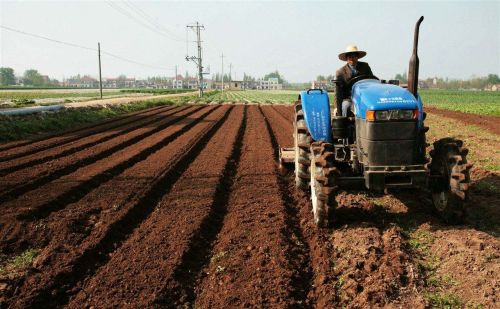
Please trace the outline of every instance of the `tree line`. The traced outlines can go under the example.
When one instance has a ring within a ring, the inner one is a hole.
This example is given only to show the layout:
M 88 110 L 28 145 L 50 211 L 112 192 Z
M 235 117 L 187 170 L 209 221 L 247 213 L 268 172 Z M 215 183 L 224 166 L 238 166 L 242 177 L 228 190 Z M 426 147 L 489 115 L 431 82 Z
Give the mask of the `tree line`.
M 432 77 L 420 80 L 427 88 L 450 89 L 484 89 L 489 87 L 493 85 L 500 84 L 500 77 L 496 74 L 488 74 L 487 76 L 479 77 L 473 77 L 467 80 L 453 79 L 446 78 L 440 77 Z M 403 84 L 407 83 L 408 81 L 407 73 L 405 72 L 401 74 L 396 74 L 394 78 L 398 80 Z
M 277 78 L 280 84 L 281 84 L 285 85 L 289 83 L 284 79 L 283 75 L 279 73 L 280 72 L 276 70 L 276 71 L 268 73 L 261 79 L 266 80 L 270 78 Z M 212 75 L 212 80 L 216 82 L 220 82 L 223 80 L 224 82 L 228 82 L 233 80 L 231 75 L 229 74 L 224 74 L 222 77 L 222 74 L 218 73 Z M 242 81 L 245 82 L 254 82 L 259 79 L 245 73 L 243 73 L 243 77 Z
M 424 86 L 428 88 L 449 89 L 484 89 L 489 87 L 500 83 L 500 77 L 496 74 L 488 74 L 487 76 L 481 77 L 473 77 L 466 80 L 452 79 L 440 77 L 431 77 L 424 79 L 420 79 L 421 82 L 423 82 Z M 402 73 L 399 73 L 395 75 L 394 79 L 399 80 L 401 84 L 406 84 L 408 81 L 408 77 L 406 72 Z M 330 81 L 336 78 L 334 75 L 319 75 L 316 77 L 316 81 Z
M 451 89 L 484 89 L 493 85 L 500 84 L 500 79 L 498 74 L 488 74 L 487 76 L 481 77 L 473 77 L 467 80 L 452 79 L 439 77 L 428 78 L 419 80 L 428 88 Z M 25 71 L 21 77 L 17 80 L 13 69 L 8 67 L 0 67 L 0 86 L 8 86 L 17 85 L 18 81 L 25 86 L 44 87 L 58 86 L 61 84 L 55 79 L 50 79 L 47 75 L 43 75 L 34 69 L 29 69 Z M 277 78 L 279 82 L 285 87 L 291 86 L 277 70 L 267 74 L 263 77 L 264 81 L 270 78 Z M 223 80 L 226 82 L 232 81 L 231 74 L 226 74 L 222 75 L 218 73 L 212 75 L 212 80 L 216 82 Z M 396 74 L 394 78 L 398 80 L 403 84 L 407 83 L 408 79 L 406 72 Z M 316 78 L 317 81 L 330 81 L 336 78 L 334 75 L 318 75 Z M 243 75 L 243 82 L 254 82 L 258 79 L 245 73 Z M 158 81 L 168 79 L 165 77 L 148 77 L 147 80 L 154 80 Z M 188 79 L 189 75 L 187 71 L 184 77 Z M 126 75 L 120 75 L 120 78 L 126 78 Z
M 60 82 L 54 79 L 50 79 L 47 75 L 40 74 L 37 70 L 33 69 L 27 69 L 24 73 L 20 79 L 21 83 L 26 86 L 32 86 L 37 87 L 58 86 Z M 0 67 L 0 86 L 10 86 L 18 84 L 16 77 L 12 68 L 6 67 Z

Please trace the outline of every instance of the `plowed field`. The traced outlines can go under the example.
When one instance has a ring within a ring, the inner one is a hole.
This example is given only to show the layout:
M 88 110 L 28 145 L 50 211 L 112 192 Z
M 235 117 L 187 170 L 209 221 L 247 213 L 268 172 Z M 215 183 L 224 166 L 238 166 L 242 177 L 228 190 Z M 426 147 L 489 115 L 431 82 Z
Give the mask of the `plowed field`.
M 376 307 L 413 308 L 444 305 L 497 307 L 499 296 L 498 186 L 498 175 L 477 167 L 473 170 L 472 204 L 488 211 L 491 221 L 475 217 L 462 226 L 447 227 L 433 213 L 427 191 L 397 191 L 384 195 L 355 191 L 342 191 L 337 197 L 339 208 L 333 229 L 319 229 L 314 226 L 308 196 L 295 192 L 292 173 L 280 170 L 277 163 L 278 147 L 292 147 L 292 105 L 233 105 L 229 104 L 156 108 L 134 113 L 90 127 L 38 140 L 0 144 L 0 308 L 233 308 L 246 307 L 269 308 L 353 308 Z

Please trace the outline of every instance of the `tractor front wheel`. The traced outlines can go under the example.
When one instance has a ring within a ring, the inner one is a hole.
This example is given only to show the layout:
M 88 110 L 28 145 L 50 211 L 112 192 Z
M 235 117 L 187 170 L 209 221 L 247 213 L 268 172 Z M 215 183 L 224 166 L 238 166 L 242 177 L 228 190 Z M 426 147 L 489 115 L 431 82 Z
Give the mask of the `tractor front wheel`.
M 314 218 L 314 222 L 320 227 L 327 227 L 331 222 L 333 218 L 333 214 L 335 207 L 335 193 L 337 189 L 337 183 L 336 178 L 338 174 L 338 171 L 334 165 L 334 158 L 333 145 L 328 143 L 320 142 L 313 142 L 310 149 L 311 155 L 310 180 L 311 194 L 312 210 Z
M 469 171 L 473 164 L 467 163 L 466 157 L 468 150 L 464 147 L 462 141 L 451 138 L 444 138 L 433 143 L 434 149 L 430 151 L 431 160 L 430 165 L 430 188 L 432 195 L 432 199 L 435 209 L 446 222 L 452 224 L 457 224 L 463 222 L 465 215 L 465 208 L 464 204 L 468 197 L 468 191 L 470 180 Z

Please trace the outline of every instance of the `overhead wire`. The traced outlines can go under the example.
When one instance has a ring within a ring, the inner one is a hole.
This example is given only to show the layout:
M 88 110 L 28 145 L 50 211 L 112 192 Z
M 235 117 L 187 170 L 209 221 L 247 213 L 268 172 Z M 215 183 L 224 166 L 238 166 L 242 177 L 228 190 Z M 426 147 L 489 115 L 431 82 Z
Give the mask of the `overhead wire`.
M 162 36 L 170 40 L 182 42 L 184 41 L 181 39 L 175 38 L 170 34 L 165 33 L 164 31 L 160 31 L 160 30 L 138 18 L 131 13 L 126 9 L 125 8 L 118 5 L 118 4 L 108 0 L 105 0 L 106 2 L 111 8 L 125 16 L 131 19 L 137 23 L 161 36 Z
M 97 49 L 83 46 L 81 45 L 76 44 L 62 41 L 35 34 L 34 34 L 8 27 L 9 26 L 0 25 L 0 27 L 10 31 L 38 38 L 66 45 L 78 48 L 80 48 L 88 50 L 97 51 Z
M 183 39 L 181 38 L 176 34 L 172 32 L 163 25 L 159 23 L 136 4 L 129 0 L 125 0 L 125 2 L 124 3 L 150 23 L 160 30 L 172 36 L 178 40 L 183 42 Z
M 0 25 L 0 28 L 2 28 L 10 31 L 29 36 L 65 45 L 86 50 L 97 52 L 98 49 L 85 46 L 73 43 L 67 42 L 46 37 L 41 35 L 30 33 L 20 30 L 9 27 L 8 26 Z M 123 57 L 106 51 L 101 49 L 101 53 L 120 60 L 123 61 L 150 68 L 162 70 L 175 70 L 172 68 L 159 67 L 143 63 Z

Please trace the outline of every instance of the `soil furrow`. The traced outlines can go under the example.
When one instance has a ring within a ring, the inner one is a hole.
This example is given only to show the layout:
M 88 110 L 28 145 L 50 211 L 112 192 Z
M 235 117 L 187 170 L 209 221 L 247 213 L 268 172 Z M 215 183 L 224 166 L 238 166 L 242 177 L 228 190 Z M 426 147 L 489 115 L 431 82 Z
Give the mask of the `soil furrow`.
M 0 163 L 0 176 L 4 176 L 8 174 L 25 168 L 32 167 L 36 165 L 70 155 L 74 153 L 94 146 L 109 140 L 120 135 L 125 134 L 143 126 L 147 126 L 161 119 L 158 117 L 174 114 L 182 110 L 182 108 L 169 107 L 161 111 L 153 111 L 135 119 L 115 127 L 77 140 L 65 146 L 55 148 L 51 148 L 46 151 L 41 151 L 18 159 Z
M 292 283 L 297 291 L 303 291 L 299 298 L 306 300 L 311 288 L 313 286 L 313 276 L 309 245 L 306 240 L 299 223 L 298 210 L 296 207 L 296 202 L 292 195 L 289 195 L 287 179 L 280 177 L 278 165 L 276 163 L 275 173 L 278 180 L 280 195 L 285 206 L 287 230 L 283 231 L 285 239 L 290 239 L 289 250 L 289 259 L 294 268 L 298 270 Z M 275 162 L 279 161 L 279 149 L 280 145 L 277 138 L 271 126 L 272 122 L 276 127 L 280 127 L 279 131 L 283 133 L 292 131 L 291 125 L 287 122 L 285 118 L 272 118 L 274 122 L 269 121 L 271 113 L 275 113 L 274 115 L 280 116 L 275 109 L 270 106 L 259 107 L 259 110 L 264 118 L 266 124 L 266 128 L 271 140 L 274 151 Z M 291 139 L 279 134 L 279 141 L 284 145 L 288 145 L 292 144 Z M 306 306 L 313 306 L 308 300 L 301 305 Z M 265 109 L 268 115 L 263 111 Z
M 292 130 L 293 130 L 293 109 L 289 107 L 292 105 L 284 106 L 286 105 L 271 105 L 272 109 L 282 118 L 288 123 L 290 123 L 291 126 L 292 124 Z M 293 131 L 287 131 L 289 132 L 293 132 Z
M 300 219 L 300 228 L 309 247 L 310 253 L 310 260 L 314 269 L 313 290 L 310 294 L 311 302 L 320 308 L 350 306 L 356 307 L 373 306 L 384 306 L 389 304 L 410 305 L 421 305 L 421 300 L 408 298 L 407 294 L 415 288 L 415 275 L 412 270 L 410 255 L 400 229 L 391 226 L 375 214 L 365 216 L 350 214 L 351 208 L 370 207 L 368 200 L 357 197 L 351 193 L 345 192 L 339 195 L 338 200 L 342 209 L 338 212 L 337 226 L 331 237 L 331 230 L 318 228 L 314 226 L 310 212 L 311 207 L 307 196 L 294 192 L 293 177 L 290 173 L 284 178 L 288 178 L 288 196 L 294 196 L 294 201 L 290 204 L 297 209 L 297 215 Z M 276 135 L 278 140 L 291 141 L 280 135 L 287 134 L 291 139 L 292 133 L 291 123 L 276 118 L 276 114 L 269 113 L 271 126 Z M 359 233 L 366 233 L 365 242 L 358 242 L 354 251 L 346 252 L 359 237 Z M 358 225 L 363 219 L 374 220 L 378 224 L 371 227 L 364 224 Z M 353 218 L 352 228 L 348 225 L 338 230 L 338 224 L 347 223 L 349 218 Z M 361 268 L 368 261 L 373 264 L 369 267 Z M 349 242 L 339 238 L 350 238 Z M 373 251 L 373 258 L 367 253 Z M 264 112 L 269 107 L 263 107 Z M 366 252 L 365 256 L 359 255 Z
M 96 148 L 87 149 L 73 156 L 64 157 L 46 164 L 39 173 L 37 169 L 26 169 L 17 173 L 12 174 L 2 178 L 2 184 L 7 190 L 0 195 L 0 198 L 5 202 L 14 200 L 19 196 L 43 186 L 44 185 L 74 172 L 83 167 L 91 165 L 141 141 L 188 117 L 198 111 L 199 107 L 193 107 L 182 111 L 178 114 L 167 116 L 161 120 L 152 128 L 142 127 L 104 143 L 96 145 Z
M 126 115 L 101 122 L 98 124 L 93 124 L 85 127 L 67 131 L 50 136 L 44 136 L 33 141 L 29 141 L 25 144 L 19 145 L 12 147 L 8 147 L 0 152 L 0 162 L 2 162 L 18 158 L 51 148 L 60 146 L 80 139 L 102 131 L 112 129 L 117 125 L 121 125 L 124 122 L 129 122 L 134 121 L 136 117 L 151 111 L 164 109 L 166 107 L 163 106 L 150 109 L 134 112 Z
M 197 282 L 204 276 L 202 271 L 210 262 L 212 257 L 211 253 L 214 247 L 217 236 L 222 228 L 224 219 L 227 212 L 230 190 L 234 183 L 237 170 L 241 159 L 243 140 L 247 125 L 247 106 L 245 106 L 243 118 L 234 141 L 232 151 L 218 180 L 216 189 L 209 214 L 201 222 L 200 226 L 189 240 L 190 246 L 183 254 L 181 258 L 181 263 L 175 268 L 173 282 L 169 282 L 167 288 L 161 291 L 154 303 L 167 307 L 172 305 L 177 306 L 189 306 L 195 301 L 196 297 L 195 290 Z
M 3 151 L 8 150 L 13 148 L 27 145 L 34 142 L 35 141 L 27 140 L 16 140 L 18 141 L 6 142 L 1 143 L 0 148 L 0 152 Z M 37 139 L 37 141 L 40 140 L 42 139 Z
M 130 299 L 129 307 L 152 307 L 155 303 L 159 306 L 180 307 L 193 297 L 188 291 L 202 266 L 193 265 L 209 259 L 205 246 L 209 248 L 211 235 L 215 235 L 224 215 L 224 196 L 227 196 L 227 185 L 231 180 L 230 175 L 238 161 L 244 125 L 243 107 L 234 107 L 232 113 L 216 134 L 210 139 L 205 147 L 158 204 L 155 212 L 139 226 L 119 250 L 115 251 L 110 261 L 85 283 L 82 291 L 70 302 L 69 307 L 78 307 L 84 304 L 89 306 L 112 307 L 120 306 L 123 299 Z M 184 275 L 184 267 L 190 267 L 189 275 L 179 277 L 180 272 Z M 162 302 L 166 296 L 169 300 L 166 304 Z
M 142 171 L 137 169 L 134 174 L 123 175 L 123 180 L 128 179 L 131 185 L 138 181 L 134 176 L 142 176 L 138 179 L 150 179 L 145 183 L 140 184 L 142 189 L 125 193 L 121 190 L 119 206 L 115 209 L 106 205 L 106 201 L 102 201 L 102 190 L 98 190 L 93 194 L 93 199 L 99 199 L 102 207 L 108 207 L 113 213 L 105 212 L 98 214 L 98 222 L 81 222 L 90 228 L 90 234 L 74 247 L 60 242 L 62 238 L 71 241 L 73 235 L 61 235 L 61 229 L 53 229 L 59 235 L 42 251 L 38 265 L 41 271 L 27 278 L 14 297 L 15 301 L 14 306 L 27 307 L 58 307 L 64 305 L 69 299 L 70 295 L 80 290 L 81 281 L 87 277 L 91 277 L 102 265 L 109 261 L 114 252 L 130 235 L 155 209 L 160 198 L 169 191 L 172 185 L 188 167 L 227 118 L 230 112 L 230 106 L 217 109 L 191 130 L 171 144 L 152 155 L 149 159 L 140 164 L 146 170 L 145 175 L 136 175 Z M 80 207 L 89 206 L 88 202 L 80 205 Z M 65 229 L 64 223 L 60 228 Z M 153 178 L 147 176 L 152 173 Z M 161 161 L 164 157 L 167 162 Z
M 227 213 L 212 253 L 212 262 L 204 270 L 205 276 L 196 289 L 195 307 L 216 308 L 241 307 L 249 306 L 258 307 L 276 307 L 299 306 L 304 303 L 304 291 L 293 284 L 298 271 L 290 261 L 288 255 L 291 251 L 289 239 L 284 239 L 284 233 L 287 229 L 285 206 L 280 196 L 280 190 L 275 171 L 274 151 L 269 136 L 266 132 L 266 124 L 257 106 L 249 106 L 247 126 L 243 142 L 242 154 L 235 181 L 230 194 Z
M 334 281 L 335 277 L 333 271 L 335 264 L 332 259 L 333 253 L 333 245 L 331 242 L 328 229 L 321 229 L 314 225 L 311 210 L 312 208 L 309 197 L 303 193 L 297 191 L 294 184 L 293 169 L 293 164 L 291 170 L 281 176 L 282 189 L 289 198 L 293 200 L 289 207 L 293 209 L 295 217 L 298 217 L 298 225 L 305 243 L 309 251 L 309 262 L 313 272 L 311 282 L 312 287 L 308 296 L 312 304 L 319 308 L 335 307 L 335 283 Z M 293 106 L 290 105 L 286 106 L 273 106 L 273 108 L 278 109 L 281 117 L 277 119 L 276 114 L 269 113 L 273 133 L 276 137 L 278 143 L 284 147 L 293 147 Z M 269 107 L 264 107 L 264 112 Z
M 62 209 L 67 205 L 77 201 L 93 189 L 112 179 L 128 168 L 144 160 L 149 156 L 189 130 L 217 108 L 217 107 L 204 108 L 193 115 L 194 119 L 185 118 L 175 125 L 144 140 L 130 148 L 125 148 L 114 154 L 104 162 L 97 162 L 92 166 L 88 166 L 47 185 L 37 190 L 25 194 L 11 203 L 4 204 L 6 209 L 0 220 L 2 228 L 0 247 L 1 251 L 16 249 L 12 242 L 17 241 L 19 230 L 19 221 L 31 221 L 45 217 L 55 211 Z

